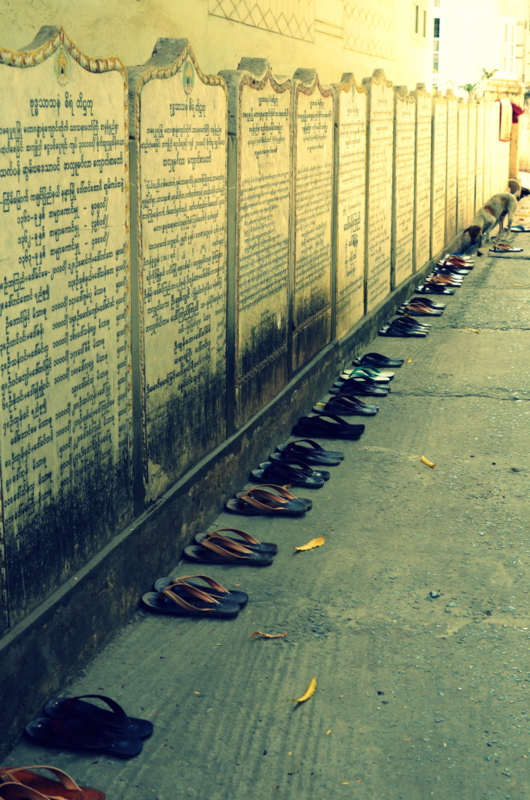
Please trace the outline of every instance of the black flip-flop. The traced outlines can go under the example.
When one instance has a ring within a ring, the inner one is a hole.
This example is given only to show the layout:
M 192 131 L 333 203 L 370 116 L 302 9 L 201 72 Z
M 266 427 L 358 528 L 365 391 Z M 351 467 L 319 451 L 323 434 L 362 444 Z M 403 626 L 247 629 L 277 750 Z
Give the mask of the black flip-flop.
M 373 416 L 377 414 L 379 410 L 378 406 L 366 404 L 359 400 L 355 397 L 346 393 L 341 393 L 331 398 L 327 401 L 319 402 L 313 407 L 313 412 L 319 414 L 333 413 L 344 416 Z
M 371 366 L 377 368 L 400 368 L 404 363 L 404 359 L 399 359 L 391 358 L 375 352 L 368 353 L 353 360 L 351 365 L 358 366 Z
M 245 592 L 227 589 L 210 577 L 202 574 L 198 574 L 190 576 L 180 576 L 176 578 L 167 577 L 158 579 L 154 585 L 154 589 L 159 592 L 177 583 L 182 586 L 184 591 L 188 585 L 205 592 L 220 602 L 228 602 L 243 607 L 247 604 L 249 597 Z M 193 581 L 198 579 L 206 583 L 206 587 L 201 586 Z M 187 600 L 191 596 L 189 592 L 184 595 Z
M 362 379 L 349 378 L 346 380 L 338 380 L 329 391 L 333 394 L 344 393 L 354 395 L 382 397 L 386 397 L 390 390 L 389 386 L 382 387 Z
M 287 464 L 298 464 L 309 469 L 314 477 L 322 478 L 324 481 L 328 481 L 331 476 L 330 472 L 321 468 L 315 469 L 305 461 L 299 458 L 297 458 L 286 456 L 282 453 L 273 453 L 269 457 L 271 461 L 263 462 L 258 466 L 263 469 L 268 466 L 273 462 Z
M 139 755 L 143 748 L 143 742 L 138 738 L 113 735 L 103 726 L 96 722 L 78 717 L 68 716 L 64 718 L 56 718 L 46 717 L 33 720 L 26 725 L 25 732 L 30 738 L 44 746 L 65 750 L 86 751 L 93 753 L 102 753 L 126 759 Z
M 158 592 L 148 592 L 142 596 L 142 603 L 150 612 L 171 616 L 201 617 L 216 618 L 234 618 L 240 612 L 240 605 L 229 602 L 221 601 L 208 594 L 189 585 L 185 587 L 175 583 Z
M 307 417 L 301 417 L 293 428 L 293 435 L 305 434 L 321 436 L 325 438 L 338 438 L 352 440 L 359 439 L 365 429 L 365 425 L 354 425 L 346 422 L 334 414 L 327 413 L 321 416 Z
M 426 281 L 424 284 L 420 285 L 416 288 L 416 292 L 422 294 L 435 294 L 450 295 L 454 295 L 455 293 L 454 289 L 449 288 L 439 284 L 433 283 Z
M 298 462 L 299 466 L 290 465 L 284 461 L 284 463 L 276 461 L 263 468 L 252 470 L 251 476 L 254 480 L 265 483 L 286 484 L 316 489 L 321 488 L 324 484 L 324 478 L 313 475 L 313 470 L 309 467 Z
M 310 439 L 305 438 L 277 445 L 276 449 L 286 456 L 293 456 L 298 457 L 309 463 L 321 464 L 329 466 L 338 464 L 330 462 L 336 462 L 340 463 L 345 457 L 344 453 L 325 449 L 318 443 Z
M 127 737 L 144 739 L 150 737 L 153 731 L 153 724 L 147 720 L 129 717 L 121 706 L 115 701 L 107 696 L 91 694 L 72 697 L 57 697 L 48 701 L 44 708 L 45 713 L 52 718 L 62 717 L 63 721 L 65 716 L 75 716 L 94 721 L 108 729 L 113 734 L 121 734 Z M 110 710 L 102 708 L 92 703 L 86 702 L 87 698 L 99 700 L 107 705 Z
M 266 485 L 275 489 L 273 493 L 262 487 L 255 487 L 236 494 L 235 498 L 227 501 L 225 508 L 229 512 L 248 516 L 265 515 L 296 517 L 301 516 L 312 507 L 312 503 L 302 498 L 297 498 L 286 491 L 283 487 Z

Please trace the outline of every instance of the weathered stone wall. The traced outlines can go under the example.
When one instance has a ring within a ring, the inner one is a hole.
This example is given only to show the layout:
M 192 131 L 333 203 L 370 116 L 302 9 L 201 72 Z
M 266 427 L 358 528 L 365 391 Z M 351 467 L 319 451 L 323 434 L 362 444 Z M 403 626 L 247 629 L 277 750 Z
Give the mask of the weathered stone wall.
M 377 318 L 392 294 L 449 244 L 487 193 L 504 189 L 508 178 L 509 143 L 498 143 L 499 104 L 473 105 L 393 85 L 379 69 L 359 86 L 349 72 L 334 86 L 323 85 L 314 69 L 298 69 L 292 78 L 277 76 L 266 58 L 243 58 L 235 69 L 206 74 L 186 39 L 160 39 L 147 63 L 127 70 L 116 57 L 94 59 L 80 52 L 62 29 L 45 28 L 25 51 L 0 50 L 0 169 L 2 213 L 0 384 L 3 413 L 0 441 L 1 632 L 10 629 L 99 554 L 171 492 L 189 504 L 196 470 L 264 411 L 334 340 L 355 341 L 357 327 Z M 195 496 L 197 520 L 209 514 Z M 193 531 L 179 530 L 173 535 L 182 544 Z

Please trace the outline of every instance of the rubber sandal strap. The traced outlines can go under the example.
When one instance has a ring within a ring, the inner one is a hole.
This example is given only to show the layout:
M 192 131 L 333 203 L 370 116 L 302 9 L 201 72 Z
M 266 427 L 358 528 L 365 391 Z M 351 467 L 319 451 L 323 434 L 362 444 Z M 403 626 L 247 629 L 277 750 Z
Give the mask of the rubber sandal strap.
M 270 510 L 272 509 L 283 510 L 286 506 L 287 501 L 282 499 L 271 493 L 264 491 L 260 493 L 262 500 L 257 500 L 257 491 L 253 494 L 249 493 L 253 490 L 249 490 L 249 492 L 243 494 L 238 498 L 239 500 L 249 504 L 260 510 Z
M 246 494 L 254 493 L 258 494 L 262 493 L 279 501 L 283 498 L 290 500 L 297 499 L 293 494 L 287 491 L 288 484 L 284 485 L 272 484 L 263 484 L 258 487 L 253 487 L 246 492 Z M 263 490 L 268 488 L 272 488 L 281 496 L 279 497 L 273 493 L 264 491 Z
M 231 538 L 223 536 L 219 534 L 209 534 L 201 543 L 201 547 L 206 543 L 213 543 L 224 548 L 229 551 L 235 551 L 233 552 L 248 554 L 253 552 L 242 544 Z
M 252 555 L 252 551 L 237 545 L 233 548 L 227 545 L 223 546 L 209 539 L 203 541 L 200 546 L 208 549 L 220 556 L 228 559 L 239 558 L 247 558 Z M 224 540 L 223 544 L 227 541 L 232 541 L 230 540 Z M 231 544 L 237 544 L 232 542 Z
M 71 710 L 79 714 L 85 715 L 89 717 L 89 712 L 78 711 L 75 707 L 75 701 L 82 700 L 87 698 L 98 699 L 105 703 L 112 711 L 118 717 L 125 721 L 128 720 L 128 716 L 122 707 L 115 701 L 111 698 L 106 696 L 95 694 L 87 694 L 85 695 L 77 696 L 66 699 L 63 706 L 64 710 Z
M 212 578 L 206 575 L 198 574 L 197 575 L 181 576 L 175 579 L 175 583 L 185 582 L 192 579 L 200 579 L 207 583 L 211 588 L 224 593 L 229 593 L 229 590 L 224 587 L 219 583 Z M 237 530 L 235 529 L 221 529 L 224 530 Z
M 12 782 L 21 783 L 16 776 L 16 773 L 24 771 L 29 771 L 39 769 L 50 771 L 56 776 L 65 789 L 77 791 L 81 791 L 81 789 L 73 779 L 65 772 L 55 767 L 48 765 L 33 765 L 14 768 L 7 768 L 0 770 L 0 781 L 5 781 L 5 777 L 8 776 Z
M 260 544 L 259 540 L 256 539 L 245 531 L 238 529 L 228 528 L 214 530 L 208 533 L 208 537 L 215 535 L 222 534 L 222 532 L 232 532 L 242 537 L 247 543 L 252 544 Z M 222 537 L 225 538 L 230 538 L 228 537 Z
M 5 798 L 8 800 L 13 800 L 13 798 L 20 798 L 26 800 L 50 800 L 47 797 L 39 792 L 16 781 L 0 783 L 0 797 Z
M 169 599 L 177 605 L 188 611 L 197 612 L 197 607 L 187 601 L 174 592 L 173 592 L 171 587 L 167 587 L 160 592 L 160 594 Z M 186 585 L 186 590 L 195 595 L 200 599 L 204 599 L 191 590 L 195 588 L 190 585 Z M 217 600 L 210 596 L 206 596 L 209 598 L 205 602 L 210 602 L 213 606 L 218 604 Z M 207 611 L 211 609 L 201 609 L 201 611 Z M 205 593 L 199 592 L 202 596 Z
M 203 601 L 212 603 L 215 599 L 205 591 L 199 588 L 194 586 L 179 578 L 173 583 L 169 586 L 164 588 L 169 590 L 178 597 L 178 594 L 173 590 L 184 586 L 188 592 L 190 594 Z
M 304 442 L 310 445 L 312 449 L 319 451 L 323 451 L 324 449 L 322 446 L 313 440 L 307 439 L 298 439 L 293 442 L 289 443 L 285 449 L 293 448 L 294 446 Z

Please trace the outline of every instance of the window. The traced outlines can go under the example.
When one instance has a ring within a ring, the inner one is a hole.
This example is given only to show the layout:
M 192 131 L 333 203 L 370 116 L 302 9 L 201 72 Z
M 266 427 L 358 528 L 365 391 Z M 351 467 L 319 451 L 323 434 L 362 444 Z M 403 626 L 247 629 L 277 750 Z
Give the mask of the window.
M 421 5 L 413 4 L 413 11 L 412 30 L 415 35 L 425 39 L 427 34 L 427 10 Z
M 433 71 L 438 74 L 439 71 L 439 60 L 440 38 L 440 18 L 435 18 L 434 21 L 433 51 Z
M 516 20 L 511 18 L 501 18 L 501 35 L 500 64 L 501 70 L 515 75 L 516 69 Z

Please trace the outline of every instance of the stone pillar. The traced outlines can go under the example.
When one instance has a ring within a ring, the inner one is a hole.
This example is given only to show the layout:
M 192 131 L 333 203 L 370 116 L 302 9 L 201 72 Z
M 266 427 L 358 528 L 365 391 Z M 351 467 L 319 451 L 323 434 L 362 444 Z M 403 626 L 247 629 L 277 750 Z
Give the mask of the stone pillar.
M 366 288 L 366 310 L 370 311 L 387 296 L 391 288 L 391 256 L 393 145 L 393 113 L 394 95 L 392 82 L 386 80 L 383 69 L 374 70 L 373 76 L 362 81 L 368 93 L 367 166 L 367 190 L 366 257 L 367 261 Z
M 431 213 L 431 257 L 436 257 L 444 247 L 446 239 L 445 234 L 447 162 L 447 100 L 439 91 L 433 96 L 432 123 L 432 175 L 431 184 L 432 188 Z
M 458 101 L 458 156 L 457 161 L 458 165 L 457 188 L 457 227 L 460 232 L 465 229 L 468 218 L 468 172 L 467 168 L 468 160 L 468 141 L 469 119 L 469 106 L 467 102 L 461 98 Z
M 446 173 L 447 177 L 446 204 L 446 240 L 448 244 L 457 234 L 457 164 L 458 124 L 457 111 L 458 107 L 457 100 L 452 90 L 446 90 L 447 110 L 447 168 Z
M 364 234 L 365 230 L 366 158 L 367 95 L 365 88 L 356 84 L 353 74 L 347 73 L 342 76 L 341 83 L 334 86 L 336 101 L 336 133 L 335 162 L 336 229 L 334 239 L 335 249 L 336 301 L 336 336 L 340 338 L 345 335 L 364 314 L 365 248 Z
M 136 253 L 138 264 L 140 353 L 144 491 L 147 503 L 154 501 L 193 464 L 222 441 L 226 434 L 226 289 L 227 203 L 227 89 L 221 76 L 203 74 L 186 39 L 159 39 L 148 62 L 129 69 L 132 147 L 136 165 L 134 202 L 137 209 Z
M 468 198 L 466 225 L 470 222 L 474 215 L 475 211 L 476 156 L 477 150 L 477 103 L 470 99 L 468 103 L 468 149 L 467 168 Z
M 473 214 L 482 207 L 486 198 L 484 196 L 484 149 L 485 107 L 483 102 L 476 104 L 476 166 L 475 171 L 476 175 L 475 192 L 475 202 Z
M 413 263 L 415 271 L 420 269 L 426 264 L 430 257 L 431 221 L 431 155 L 432 133 L 432 99 L 430 94 L 426 92 L 424 84 L 418 84 L 414 94 L 416 101 L 416 137 L 415 160 L 415 192 L 414 215 L 415 222 Z
M 0 366 L 3 416 L 0 437 L 2 516 L 0 523 L 4 596 L 8 596 L 7 622 L 13 625 L 107 544 L 133 517 L 128 136 L 126 70 L 117 58 L 92 58 L 81 53 L 62 28 L 45 27 L 23 51 L 0 50 L 0 92 L 3 120 L 0 132 L 0 175 L 2 179 L 2 286 L 0 310 Z
M 334 145 L 334 97 L 332 88 L 322 87 L 315 70 L 300 69 L 295 72 L 293 82 L 293 124 L 294 128 L 293 165 L 294 186 L 293 195 L 293 265 L 294 277 L 292 367 L 296 371 L 331 340 L 331 289 Z
M 230 243 L 229 274 L 233 283 L 230 295 L 232 306 L 229 324 L 235 352 L 233 370 L 235 386 L 234 424 L 239 427 L 280 391 L 288 380 L 289 254 L 289 231 L 291 208 L 292 174 L 291 80 L 275 79 L 267 60 L 244 58 L 236 70 L 222 72 L 229 88 L 229 127 L 231 143 L 229 165 L 229 222 L 231 234 Z
M 394 130 L 393 175 L 392 251 L 392 288 L 396 287 L 413 272 L 414 225 L 416 126 L 416 97 L 408 93 L 407 87 L 394 87 Z
M 492 117 L 494 110 L 492 102 L 485 101 L 484 106 L 484 198 L 483 205 L 493 194 L 492 188 L 493 148 L 493 130 Z

